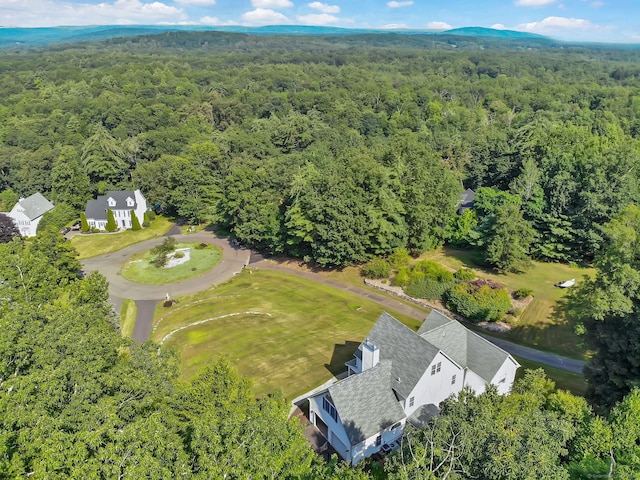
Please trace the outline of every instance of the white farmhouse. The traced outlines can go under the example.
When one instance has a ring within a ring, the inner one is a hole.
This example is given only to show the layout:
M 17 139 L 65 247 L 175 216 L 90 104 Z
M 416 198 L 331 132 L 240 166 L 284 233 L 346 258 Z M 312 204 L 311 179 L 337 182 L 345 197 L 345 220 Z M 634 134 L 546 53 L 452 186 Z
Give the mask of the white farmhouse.
M 510 391 L 519 364 L 508 353 L 451 319 L 434 310 L 425 320 L 418 332 L 413 331 L 388 314 L 384 312 L 354 354 L 355 358 L 347 363 L 349 376 L 310 397 L 310 420 L 320 431 L 339 454 L 352 465 L 387 447 L 400 438 L 408 421 L 417 427 L 426 424 L 432 416 L 438 413 L 440 403 L 468 386 L 478 394 L 484 392 L 488 384 L 494 384 L 502 395 Z
M 89 227 L 104 230 L 106 229 L 108 210 L 112 210 L 117 225 L 119 229 L 128 229 L 132 228 L 132 218 L 131 213 L 133 210 L 141 225 L 142 224 L 147 207 L 146 200 L 139 189 L 134 191 L 108 191 L 106 195 L 98 196 L 96 200 L 89 200 L 86 205 L 85 214 Z
M 10 212 L 5 214 L 11 218 L 16 226 L 19 230 L 21 236 L 26 237 L 32 237 L 36 235 L 37 231 L 37 227 L 44 213 L 54 208 L 53 204 L 46 199 L 41 193 L 36 193 L 26 198 L 21 198 L 14 206 Z

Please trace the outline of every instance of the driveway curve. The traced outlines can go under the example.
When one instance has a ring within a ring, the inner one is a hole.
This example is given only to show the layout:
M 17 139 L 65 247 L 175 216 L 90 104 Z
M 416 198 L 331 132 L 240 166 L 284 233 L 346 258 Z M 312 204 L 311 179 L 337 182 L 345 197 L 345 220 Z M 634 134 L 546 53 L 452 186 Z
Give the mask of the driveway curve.
M 138 341 L 146 341 L 150 335 L 154 309 L 157 302 L 165 299 L 167 294 L 173 297 L 197 292 L 226 281 L 242 270 L 249 262 L 251 251 L 234 246 L 225 238 L 218 237 L 210 232 L 199 232 L 186 235 L 179 234 L 173 235 L 177 242 L 191 242 L 212 244 L 222 249 L 222 255 L 220 261 L 210 270 L 198 276 L 177 282 L 159 285 L 148 285 L 131 282 L 120 275 L 120 271 L 123 265 L 132 255 L 146 251 L 163 242 L 164 237 L 159 236 L 152 239 L 129 246 L 116 252 L 90 258 L 83 261 L 83 270 L 87 273 L 97 271 L 103 274 L 109 283 L 109 292 L 111 300 L 118 312 L 123 299 L 131 299 L 135 301 L 138 308 L 138 313 L 133 338 Z

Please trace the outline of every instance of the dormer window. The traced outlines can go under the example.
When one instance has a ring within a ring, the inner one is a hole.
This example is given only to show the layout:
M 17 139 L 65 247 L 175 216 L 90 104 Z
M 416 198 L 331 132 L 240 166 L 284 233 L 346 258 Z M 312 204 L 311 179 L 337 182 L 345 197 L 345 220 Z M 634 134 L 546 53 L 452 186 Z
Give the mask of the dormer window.
M 126 203 L 128 207 L 133 207 L 135 202 L 134 201 L 131 197 L 129 197 L 126 199 Z
M 116 200 L 111 197 L 109 197 L 107 201 L 109 207 L 115 207 L 116 205 Z

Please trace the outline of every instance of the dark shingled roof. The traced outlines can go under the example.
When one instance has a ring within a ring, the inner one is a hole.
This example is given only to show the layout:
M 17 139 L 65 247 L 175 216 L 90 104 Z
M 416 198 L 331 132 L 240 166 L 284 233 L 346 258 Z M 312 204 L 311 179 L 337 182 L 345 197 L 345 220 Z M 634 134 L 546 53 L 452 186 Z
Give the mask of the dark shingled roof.
M 432 404 L 425 404 L 420 407 L 411 414 L 407 419 L 410 424 L 417 428 L 424 428 L 429 422 L 432 418 L 439 415 L 440 410 L 436 405 Z
M 352 445 L 357 444 L 400 421 L 405 417 L 403 410 L 390 387 L 391 382 L 392 366 L 390 362 L 382 361 L 372 368 L 357 375 L 351 376 L 329 387 L 328 391 L 332 401 L 337 410 L 343 425 Z
M 97 196 L 96 200 L 89 200 L 87 203 L 85 213 L 87 219 L 102 220 L 107 220 L 107 209 L 118 210 L 135 210 L 136 206 L 136 199 L 133 191 L 108 191 L 106 195 Z M 113 207 L 109 207 L 108 202 L 109 197 L 113 198 L 117 204 Z M 133 206 L 129 206 L 125 203 L 127 198 L 131 198 L 134 202 Z
M 38 192 L 30 196 L 19 201 L 20 204 L 24 210 L 25 215 L 31 220 L 39 217 L 48 211 L 54 208 L 53 204 L 46 199 L 43 195 Z
M 466 210 L 474 207 L 475 192 L 470 188 L 462 192 L 458 212 L 462 213 Z
M 406 399 L 410 394 L 438 352 L 438 348 L 432 345 L 415 332 L 385 312 L 380 317 L 366 337 L 380 349 L 380 361 L 392 361 L 392 374 L 391 387 Z
M 448 318 L 434 310 L 425 320 L 418 333 L 427 341 L 435 346 L 457 363 L 464 368 L 468 368 L 486 381 L 491 382 L 495 375 L 508 357 L 508 353 L 466 328 L 458 322 Z

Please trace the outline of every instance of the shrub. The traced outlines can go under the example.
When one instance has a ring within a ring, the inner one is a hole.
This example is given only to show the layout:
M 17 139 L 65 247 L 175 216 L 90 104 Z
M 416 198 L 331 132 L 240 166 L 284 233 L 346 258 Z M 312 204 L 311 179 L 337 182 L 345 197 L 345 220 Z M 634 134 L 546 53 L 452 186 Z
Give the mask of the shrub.
M 461 281 L 465 281 L 472 280 L 476 278 L 476 276 L 473 270 L 465 268 L 461 268 L 453 274 L 456 280 Z
M 209 245 L 205 243 L 199 243 L 194 249 L 201 250 L 208 248 Z
M 114 232 L 118 230 L 118 226 L 117 226 L 113 212 L 110 208 L 107 211 L 107 221 L 105 229 L 108 232 Z
M 156 217 L 156 213 L 152 210 L 147 210 L 149 211 L 145 212 L 149 220 L 149 222 L 152 222 Z
M 81 220 L 81 231 L 84 232 L 88 232 L 90 229 L 86 216 L 84 212 L 82 212 L 80 216 Z
M 173 258 L 180 259 L 178 258 L 183 258 L 185 257 L 185 253 L 182 251 L 177 251 L 173 254 Z
M 511 302 L 508 292 L 504 289 L 490 282 L 482 281 L 466 282 L 455 284 L 447 293 L 447 303 L 448 307 L 473 321 L 497 321 L 503 319 L 505 314 L 511 309 Z
M 454 282 L 439 282 L 430 278 L 425 278 L 416 283 L 413 283 L 404 288 L 406 294 L 415 298 L 421 298 L 431 300 L 442 300 L 445 294 L 454 284 Z
M 518 300 L 526 298 L 534 293 L 531 289 L 521 288 L 522 289 L 515 290 L 512 294 L 513 298 Z
M 159 268 L 165 266 L 168 260 L 166 255 L 171 252 L 175 249 L 175 237 L 170 236 L 165 238 L 162 244 L 156 246 L 151 249 L 151 252 L 154 256 L 150 263 L 154 265 Z
M 132 209 L 131 214 L 132 230 L 137 231 L 141 229 L 141 226 L 136 214 Z
M 436 262 L 428 260 L 425 260 L 415 265 L 412 270 L 412 280 L 418 281 L 423 277 L 430 278 L 439 282 L 451 282 L 454 278 L 452 273 Z M 414 284 L 414 281 L 410 282 Z
M 386 260 L 379 258 L 375 258 L 370 261 L 361 268 L 361 275 L 366 278 L 385 278 L 389 276 L 391 272 L 391 266 Z
M 145 211 L 143 215 L 143 221 L 142 226 L 145 227 L 145 228 L 150 226 L 151 222 L 149 214 L 150 213 L 149 211 Z
M 388 257 L 388 261 L 392 267 L 398 269 L 405 266 L 409 264 L 411 260 L 411 258 L 406 248 L 398 248 Z
M 404 267 L 399 269 L 394 278 L 391 285 L 403 287 L 409 284 L 410 278 L 410 271 L 408 267 Z

